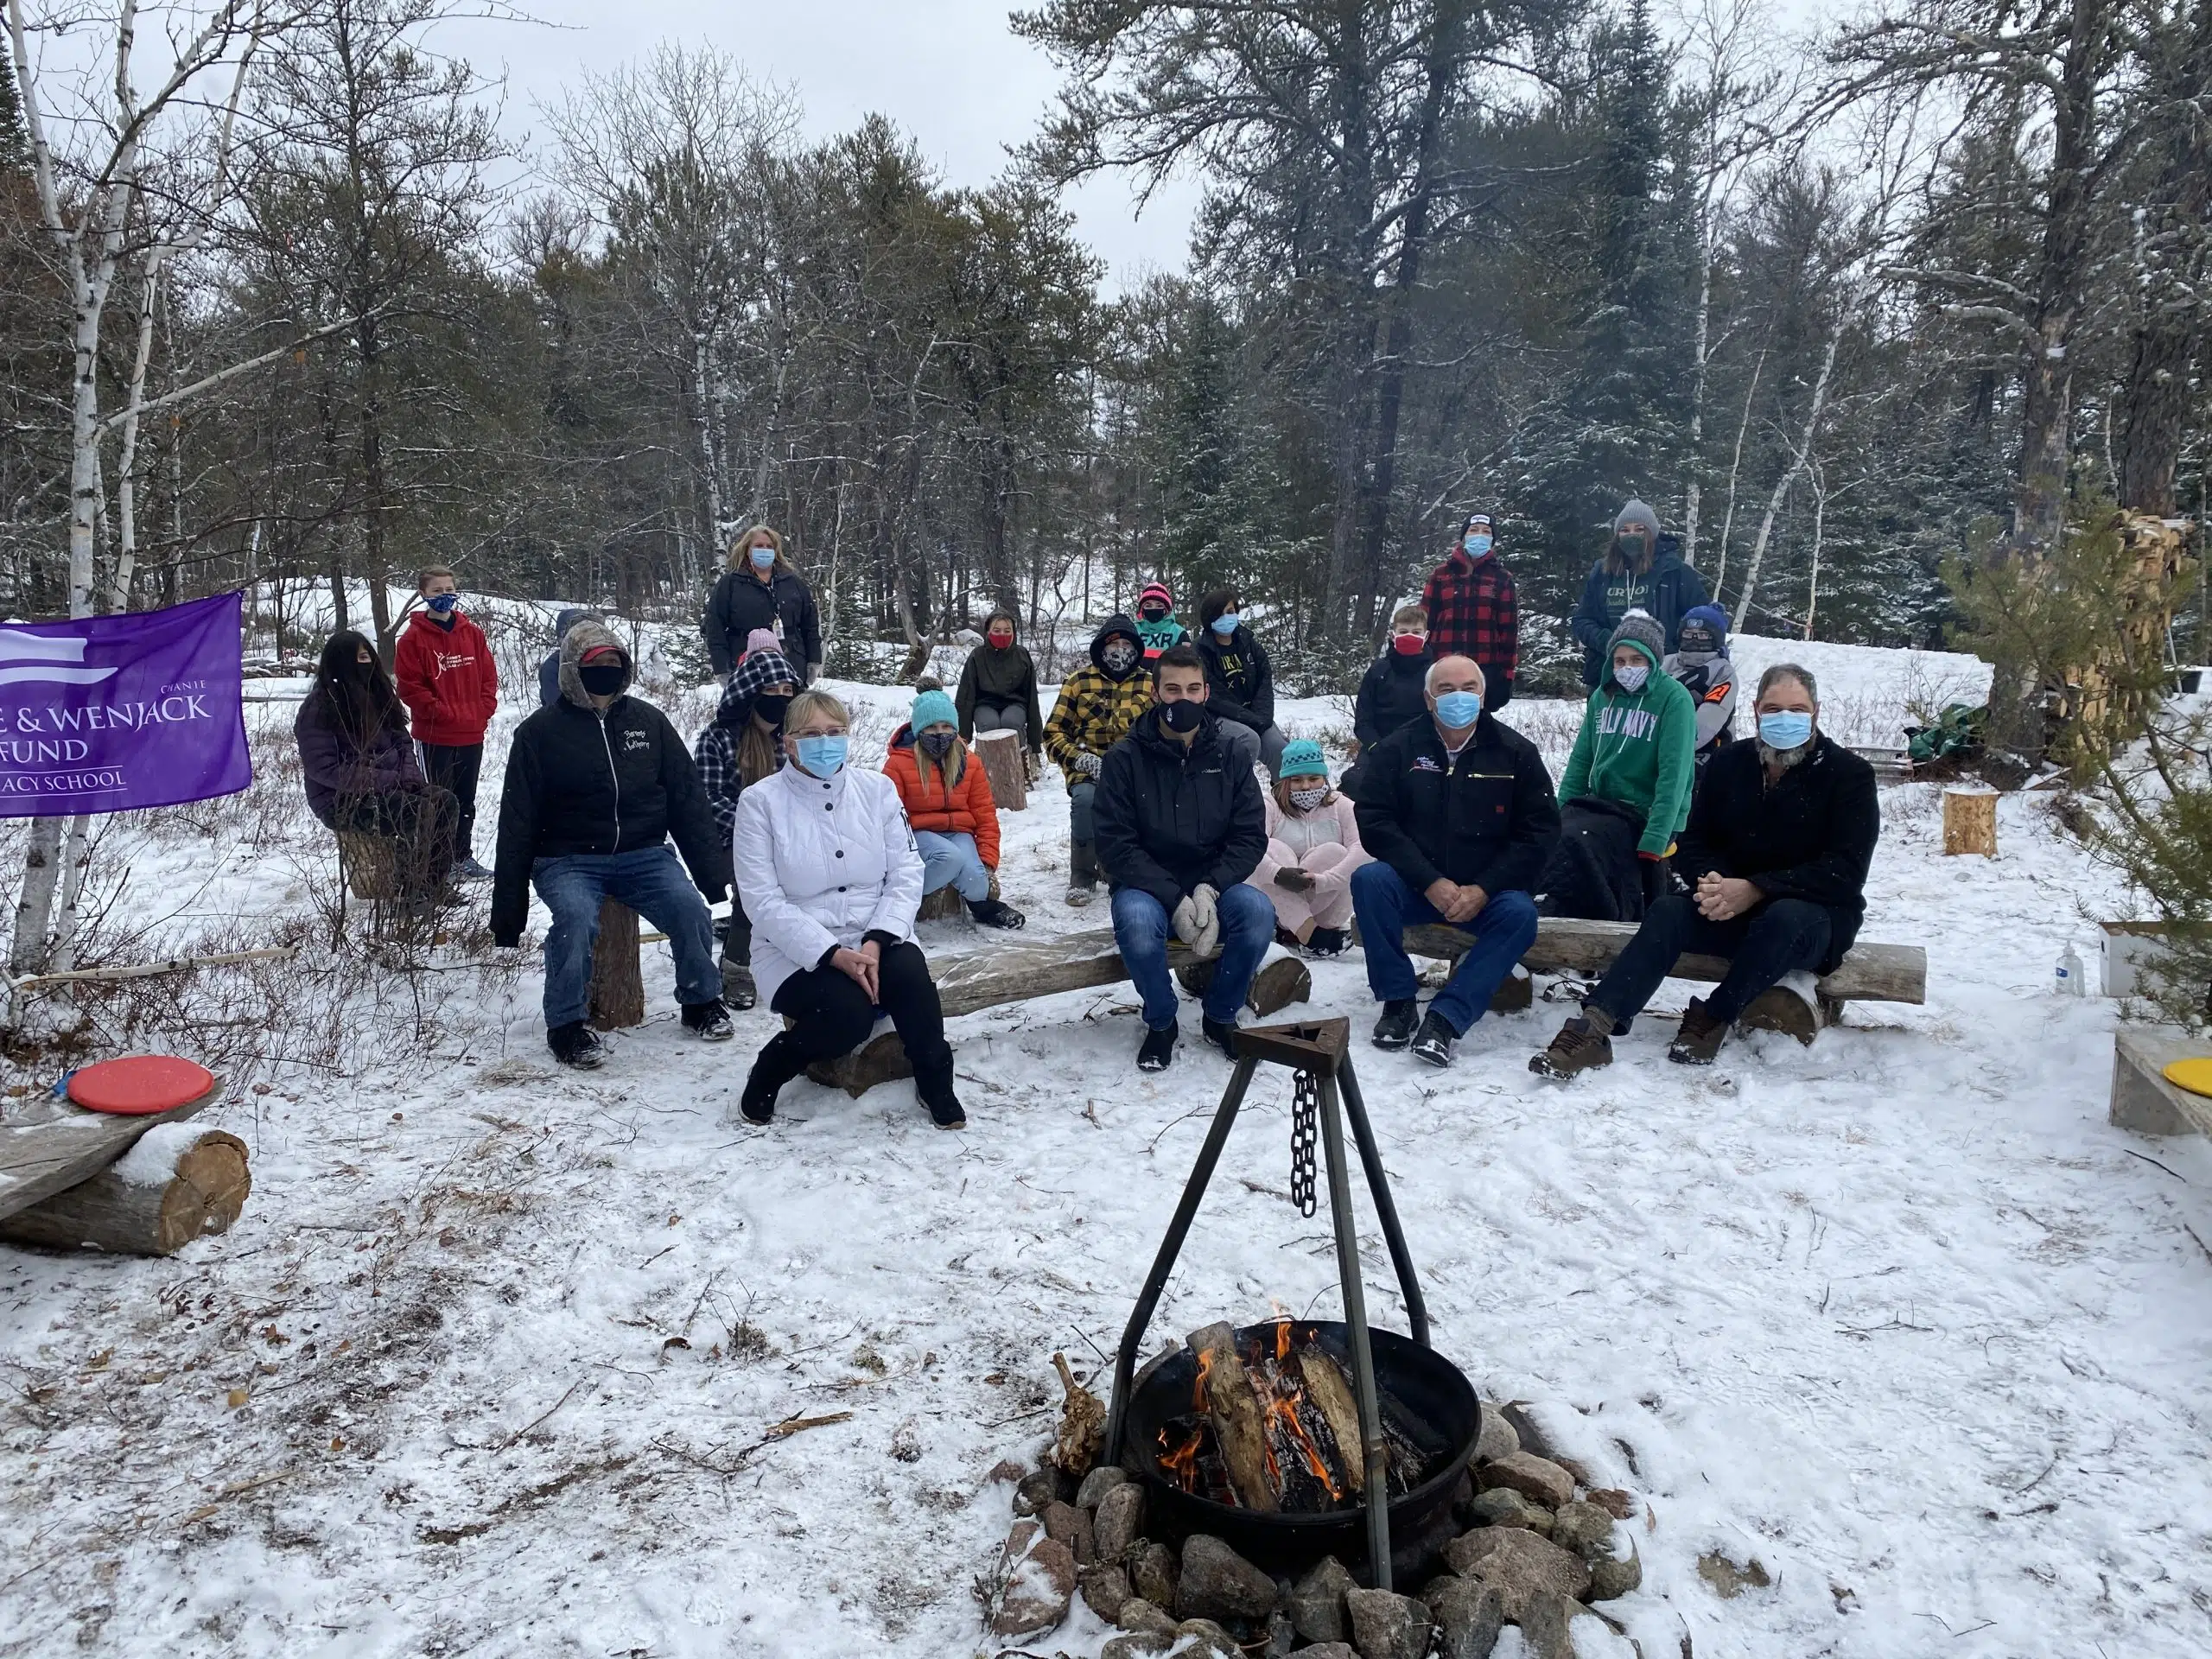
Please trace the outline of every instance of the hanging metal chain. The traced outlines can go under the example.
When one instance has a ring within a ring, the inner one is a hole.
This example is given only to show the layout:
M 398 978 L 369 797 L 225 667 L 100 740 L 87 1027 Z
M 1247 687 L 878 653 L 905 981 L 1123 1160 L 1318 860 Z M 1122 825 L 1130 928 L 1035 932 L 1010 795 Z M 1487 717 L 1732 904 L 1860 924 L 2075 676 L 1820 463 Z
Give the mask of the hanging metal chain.
M 1302 1068 L 1295 1072 L 1292 1117 L 1292 1160 L 1290 1176 L 1290 1197 L 1303 1217 L 1312 1217 L 1317 1211 L 1316 1168 L 1317 1117 L 1319 1081 L 1315 1074 Z

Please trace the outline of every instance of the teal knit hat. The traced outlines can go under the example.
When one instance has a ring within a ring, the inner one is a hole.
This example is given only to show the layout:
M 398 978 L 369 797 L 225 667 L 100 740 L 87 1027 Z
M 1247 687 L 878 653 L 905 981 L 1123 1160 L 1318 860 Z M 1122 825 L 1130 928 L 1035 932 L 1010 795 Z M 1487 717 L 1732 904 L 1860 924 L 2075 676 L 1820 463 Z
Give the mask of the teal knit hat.
M 1327 766 L 1325 753 L 1319 744 L 1311 740 L 1296 740 L 1287 744 L 1282 752 L 1277 774 L 1282 778 L 1317 774 L 1325 779 L 1327 775 Z
M 941 690 L 931 690 L 920 693 L 914 700 L 910 712 L 912 730 L 918 734 L 931 725 L 942 722 L 957 726 L 958 717 L 953 700 Z

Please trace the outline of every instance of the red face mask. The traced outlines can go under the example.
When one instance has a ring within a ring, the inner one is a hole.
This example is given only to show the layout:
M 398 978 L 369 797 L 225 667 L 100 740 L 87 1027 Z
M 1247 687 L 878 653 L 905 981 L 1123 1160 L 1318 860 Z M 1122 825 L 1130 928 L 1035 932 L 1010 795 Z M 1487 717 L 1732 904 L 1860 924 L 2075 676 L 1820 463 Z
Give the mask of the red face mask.
M 1426 637 L 1421 634 L 1400 633 L 1394 636 L 1391 642 L 1393 650 L 1402 655 L 1411 657 L 1421 654 L 1426 647 Z
M 993 647 L 1003 649 L 1012 645 L 1014 637 L 1011 629 L 994 628 L 987 635 L 988 641 Z

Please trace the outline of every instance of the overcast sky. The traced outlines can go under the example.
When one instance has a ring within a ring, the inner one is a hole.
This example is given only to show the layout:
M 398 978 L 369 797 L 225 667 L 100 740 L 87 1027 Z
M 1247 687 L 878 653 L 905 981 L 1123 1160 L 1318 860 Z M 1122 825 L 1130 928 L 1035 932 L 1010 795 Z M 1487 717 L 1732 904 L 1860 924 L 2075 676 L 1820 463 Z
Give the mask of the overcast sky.
M 444 24 L 432 40 L 442 49 L 467 58 L 488 76 L 505 75 L 511 129 L 543 137 L 535 104 L 553 99 L 587 67 L 601 71 L 645 56 L 658 41 L 709 42 L 737 57 L 754 77 L 791 86 L 810 137 L 847 130 L 870 111 L 886 114 L 918 142 L 922 153 L 955 186 L 982 185 L 1004 169 L 1008 149 L 1032 136 L 1052 102 L 1058 81 L 1046 56 L 1008 30 L 1007 0 L 520 0 L 543 26 L 474 22 Z M 1108 285 L 1117 292 L 1146 268 L 1181 268 L 1198 190 L 1178 181 L 1139 216 L 1127 181 L 1111 175 L 1086 185 L 1066 198 L 1082 234 L 1109 266 Z

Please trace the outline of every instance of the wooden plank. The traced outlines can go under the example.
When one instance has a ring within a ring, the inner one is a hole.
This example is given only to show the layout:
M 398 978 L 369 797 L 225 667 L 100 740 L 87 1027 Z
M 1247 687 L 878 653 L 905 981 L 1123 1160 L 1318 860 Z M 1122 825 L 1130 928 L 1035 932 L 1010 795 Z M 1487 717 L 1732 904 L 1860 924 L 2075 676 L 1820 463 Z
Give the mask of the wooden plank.
M 1835 971 L 1818 981 L 1819 995 L 1835 1001 L 1881 1001 L 1919 1005 L 1925 1001 L 1926 951 L 1919 946 L 1862 943 L 1854 945 Z M 1540 921 L 1537 938 L 1521 960 L 1533 972 L 1600 976 L 1637 931 L 1635 925 L 1546 917 Z M 1455 959 L 1470 947 L 1472 937 L 1446 925 L 1407 927 L 1403 938 L 1406 950 L 1417 956 Z M 1672 969 L 1672 977 L 1716 982 L 1728 971 L 1726 958 L 1685 954 Z
M 0 1218 L 11 1216 L 94 1175 L 124 1155 L 155 1124 L 189 1118 L 221 1096 L 224 1084 L 219 1077 L 207 1093 L 165 1113 L 135 1117 L 87 1111 L 51 1094 L 39 1097 L 0 1122 Z

